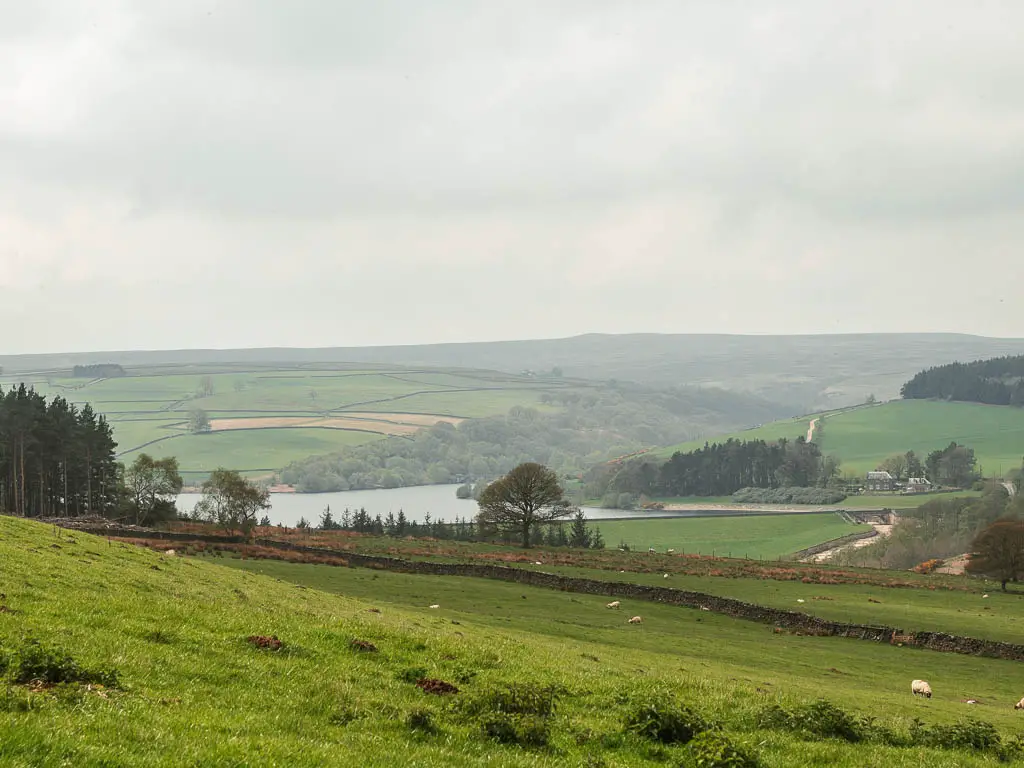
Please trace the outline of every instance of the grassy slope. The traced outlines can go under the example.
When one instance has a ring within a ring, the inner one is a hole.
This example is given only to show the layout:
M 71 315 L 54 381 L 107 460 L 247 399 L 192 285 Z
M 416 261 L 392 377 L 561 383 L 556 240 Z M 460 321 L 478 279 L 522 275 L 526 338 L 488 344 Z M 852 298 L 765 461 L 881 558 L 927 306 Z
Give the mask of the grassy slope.
M 855 526 L 847 523 L 834 513 L 807 515 L 772 515 L 747 517 L 694 518 L 595 521 L 609 548 L 624 542 L 634 550 L 674 548 L 677 552 L 728 555 L 758 559 L 773 559 L 825 541 L 861 531 L 870 530 L 869 526 Z
M 601 660 L 654 651 L 665 654 L 658 675 L 677 668 L 698 675 L 710 688 L 719 688 L 726 678 L 742 687 L 759 686 L 803 698 L 821 696 L 883 717 L 893 715 L 926 719 L 955 718 L 963 714 L 962 698 L 972 697 L 993 703 L 983 709 L 983 717 L 1004 725 L 1020 724 L 1011 707 L 1019 696 L 1019 664 L 939 653 L 914 651 L 859 641 L 774 635 L 767 627 L 710 614 L 640 601 L 625 601 L 619 614 L 603 608 L 607 598 L 558 592 L 472 578 L 445 578 L 264 561 L 224 560 L 228 565 L 329 591 L 410 609 L 437 602 L 443 616 L 466 622 L 550 636 L 553 640 L 595 643 L 605 647 Z M 902 691 L 912 675 L 928 679 L 938 694 L 923 707 Z M 934 598 L 928 590 L 878 590 L 892 600 L 894 591 L 911 603 Z M 642 614 L 645 628 L 634 636 L 620 632 L 624 616 Z M 711 592 L 729 580 L 705 580 L 697 587 Z M 859 763 L 852 759 L 850 765 L 883 765 L 864 756 Z M 894 765 L 914 763 L 901 761 L 895 752 L 888 757 Z M 821 592 L 822 585 L 791 585 Z M 938 612 L 931 628 L 950 615 Z M 798 765 L 782 756 L 775 765 Z M 639 658 L 636 667 L 653 671 Z M 850 587 L 852 600 L 862 587 Z M 808 610 L 811 603 L 787 607 Z M 760 584 L 737 579 L 735 585 Z M 606 578 L 635 578 L 610 573 Z M 842 766 L 841 749 L 834 752 Z M 648 577 L 663 585 L 661 577 Z
M 612 735 L 621 731 L 621 697 L 665 684 L 711 716 L 739 729 L 751 721 L 752 710 L 770 699 L 812 698 L 824 692 L 840 703 L 882 715 L 950 722 L 963 712 L 957 699 L 967 694 L 1006 703 L 1019 695 L 1014 677 L 1018 665 L 992 660 L 913 653 L 913 672 L 930 678 L 938 691 L 931 701 L 916 700 L 907 693 L 909 651 L 855 641 L 770 635 L 764 627 L 665 606 L 643 604 L 644 627 L 626 626 L 623 614 L 605 610 L 600 599 L 498 583 L 325 568 L 301 574 L 277 563 L 236 563 L 271 574 L 269 578 L 190 559 L 173 558 L 79 534 L 56 537 L 51 527 L 0 517 L 0 587 L 12 612 L 0 612 L 0 647 L 15 647 L 26 634 L 71 651 L 85 666 L 115 665 L 124 691 L 57 697 L 14 690 L 0 698 L 0 763 L 7 765 L 194 765 L 513 766 L 582 765 L 598 754 L 612 766 L 663 765 L 665 757 L 630 739 L 603 744 L 583 734 Z M 397 677 L 412 665 L 447 679 L 473 672 L 460 697 L 502 682 L 558 683 L 569 688 L 557 715 L 553 750 L 533 754 L 483 741 L 476 726 Z M 738 736 L 761 745 L 764 766 L 827 764 L 838 766 L 992 765 L 962 753 L 801 742 L 779 734 L 757 732 Z M 434 737 L 412 735 L 402 724 L 408 711 L 431 709 L 444 732 Z M 275 654 L 249 648 L 243 638 L 253 632 L 280 635 L 292 652 Z M 986 708 L 985 715 L 1007 732 L 1017 720 L 1008 706 Z M 379 654 L 356 654 L 347 647 L 354 637 L 376 643 Z M 271 577 L 306 580 L 313 572 L 320 592 Z M 31 698 L 28 712 L 10 705 Z M 441 611 L 424 609 L 428 602 L 442 603 Z
M 142 450 L 158 456 L 175 455 L 186 475 L 204 474 L 221 465 L 242 470 L 278 469 L 295 460 L 380 438 L 353 430 L 280 430 L 219 435 L 190 436 L 184 429 L 190 408 L 206 409 L 211 418 L 225 418 L 337 414 L 350 411 L 433 413 L 474 418 L 505 413 L 514 405 L 540 406 L 540 393 L 565 387 L 564 381 L 471 370 L 428 371 L 417 368 L 377 370 L 313 370 L 300 367 L 212 373 L 214 395 L 207 397 L 194 397 L 204 377 L 193 365 L 134 371 L 128 377 L 95 381 L 39 376 L 3 377 L 0 384 L 8 387 L 24 379 L 43 395 L 60 395 L 79 405 L 90 402 L 96 411 L 107 415 L 124 459 L 129 461 Z M 162 438 L 170 438 L 150 447 L 145 444 Z
M 979 463 L 988 475 L 1000 474 L 1019 466 L 1024 448 L 1024 409 L 976 404 L 913 400 L 898 401 L 826 415 L 825 428 L 820 443 L 824 452 L 837 454 L 842 460 L 842 470 L 860 475 L 874 468 L 887 456 L 913 450 L 923 459 L 930 451 L 944 447 L 953 440 L 974 448 Z M 723 441 L 729 438 L 770 440 L 786 437 L 792 439 L 806 434 L 810 417 L 774 422 L 753 430 L 716 437 L 712 441 Z M 658 449 L 657 455 L 667 457 L 677 451 L 693 450 L 704 445 L 702 441 Z

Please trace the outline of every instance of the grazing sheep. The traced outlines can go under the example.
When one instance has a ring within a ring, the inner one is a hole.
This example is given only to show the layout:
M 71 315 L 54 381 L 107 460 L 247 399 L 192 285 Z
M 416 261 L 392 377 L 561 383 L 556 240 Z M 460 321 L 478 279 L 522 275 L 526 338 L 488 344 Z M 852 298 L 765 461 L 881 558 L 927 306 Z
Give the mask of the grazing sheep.
M 170 557 L 176 556 L 176 553 L 174 549 L 169 549 L 163 553 L 167 556 L 172 556 Z
M 620 607 L 620 601 L 614 601 L 607 604 L 606 607 L 610 609 L 619 609 Z
M 1017 710 L 1024 710 L 1024 698 L 1023 698 L 1015 704 L 1014 709 Z
M 805 600 L 803 599 L 797 599 L 797 602 L 800 603 L 805 603 Z
M 982 597 L 983 599 L 987 599 L 989 596 L 988 594 L 984 594 Z
M 667 549 L 667 553 L 670 554 L 674 554 L 675 550 L 673 549 Z
M 655 554 L 656 552 L 655 548 L 654 547 L 650 547 L 648 551 L 649 554 Z
M 707 612 L 711 610 L 707 607 L 703 605 L 702 605 L 698 608 L 702 611 Z
M 932 689 L 927 681 L 916 679 L 912 681 L 912 694 L 923 696 L 930 699 L 932 696 Z
M 438 604 L 434 604 L 429 606 L 430 609 L 439 609 L 440 607 Z
M 667 573 L 662 576 L 666 579 L 669 578 L 669 573 L 668 575 Z
M 635 617 L 631 617 L 628 621 L 629 624 L 642 624 L 642 618 L 639 616 L 633 616 Z
M 534 565 L 539 566 L 543 565 L 541 564 L 543 563 L 539 561 L 535 561 L 534 564 Z

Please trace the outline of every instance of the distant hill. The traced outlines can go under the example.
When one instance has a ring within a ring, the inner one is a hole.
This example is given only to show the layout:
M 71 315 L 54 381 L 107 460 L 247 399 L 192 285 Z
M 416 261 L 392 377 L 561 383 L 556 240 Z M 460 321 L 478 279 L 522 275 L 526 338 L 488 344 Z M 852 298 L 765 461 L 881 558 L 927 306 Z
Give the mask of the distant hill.
M 923 460 L 930 451 L 942 448 L 955 441 L 974 449 L 979 467 L 988 475 L 1004 475 L 1010 470 L 1020 467 L 1024 453 L 1024 409 L 1005 406 L 992 406 L 974 403 L 903 400 L 861 407 L 825 415 L 823 429 L 814 436 L 825 454 L 836 454 L 842 461 L 842 471 L 860 475 L 875 468 L 888 456 L 913 450 Z M 729 438 L 775 440 L 781 437 L 792 439 L 807 434 L 813 415 L 799 418 L 773 422 L 758 428 L 720 436 L 710 441 L 721 442 Z M 694 441 L 660 449 L 654 454 L 666 458 L 676 451 L 691 451 L 703 445 L 703 441 Z
M 787 406 L 794 412 L 837 408 L 861 402 L 871 393 L 883 400 L 898 396 L 900 386 L 920 370 L 954 361 L 1024 354 L 1024 339 L 1001 339 L 955 334 L 878 334 L 767 336 L 664 334 L 590 335 L 561 339 L 402 346 L 303 349 L 291 348 L 104 352 L 0 357 L 0 367 L 10 372 L 68 369 L 77 364 L 116 363 L 125 366 L 238 364 L 244 366 L 356 363 L 489 369 L 519 374 L 524 371 L 547 372 L 559 367 L 565 376 L 601 380 L 631 381 L 653 385 L 696 385 L 745 391 Z

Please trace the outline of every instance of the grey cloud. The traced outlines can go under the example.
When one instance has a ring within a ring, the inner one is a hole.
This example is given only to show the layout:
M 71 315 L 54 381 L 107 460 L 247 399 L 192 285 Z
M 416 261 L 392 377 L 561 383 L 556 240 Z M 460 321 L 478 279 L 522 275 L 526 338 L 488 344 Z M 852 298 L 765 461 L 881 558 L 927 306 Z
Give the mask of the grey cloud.
M 473 290 L 458 291 L 458 301 L 434 301 L 408 341 L 456 340 L 470 328 L 482 338 L 604 330 L 766 330 L 760 313 L 711 300 L 717 290 L 752 308 L 766 280 L 786 304 L 772 313 L 773 330 L 926 329 L 949 318 L 933 303 L 862 278 L 864 271 L 887 268 L 897 285 L 928 278 L 928 296 L 952 296 L 962 288 L 936 265 L 958 263 L 968 246 L 979 269 L 1021 275 L 1004 246 L 1024 235 L 1019 213 L 1024 201 L 1024 6 L 1013 3 L 870 3 L 612 2 L 374 2 L 237 0 L 20 4 L 0 1 L 0 70 L 0 265 L 22 259 L 4 280 L 27 307 L 35 284 L 73 298 L 77 276 L 116 275 L 106 300 L 116 306 L 126 263 L 151 264 L 129 279 L 143 295 L 167 295 L 153 280 L 210 281 L 207 298 L 226 293 L 242 268 L 249 295 L 321 317 L 303 301 L 279 298 L 357 286 L 368 296 L 387 284 L 408 303 L 421 287 L 467 284 L 478 291 L 493 279 L 525 296 L 549 275 L 560 287 L 512 312 L 467 320 L 467 306 L 487 314 Z M 116 329 L 116 310 L 102 332 L 139 345 L 216 344 L 203 335 L 229 332 L 233 343 L 306 343 L 306 322 L 265 318 L 238 299 L 234 322 Z M 1024 335 L 1019 314 L 978 300 L 954 330 Z M 886 319 L 863 316 L 864 299 L 811 286 L 836 280 L 901 307 Z M 365 343 L 400 342 L 414 331 L 391 317 L 364 333 Z M 76 345 L 104 347 L 84 329 Z M 361 297 L 347 308 L 373 311 Z M 685 286 L 685 302 L 667 286 Z M 846 317 L 822 319 L 841 306 Z M 322 343 L 360 343 L 350 336 Z

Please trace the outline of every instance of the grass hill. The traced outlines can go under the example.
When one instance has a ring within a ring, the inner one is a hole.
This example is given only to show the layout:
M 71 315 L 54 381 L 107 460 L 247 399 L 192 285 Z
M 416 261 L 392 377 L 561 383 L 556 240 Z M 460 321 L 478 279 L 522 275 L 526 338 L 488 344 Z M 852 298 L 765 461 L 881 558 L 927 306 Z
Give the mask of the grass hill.
M 1024 409 L 1006 406 L 995 406 L 972 403 L 917 400 L 902 400 L 825 414 L 823 430 L 815 437 L 825 454 L 833 453 L 842 458 L 842 471 L 862 474 L 874 468 L 888 456 L 913 450 L 923 459 L 930 451 L 944 447 L 954 440 L 974 449 L 978 463 L 988 475 L 1001 475 L 1020 466 L 1024 452 Z M 783 437 L 791 439 L 807 434 L 813 415 L 800 418 L 773 422 L 758 428 L 712 438 L 719 442 L 729 438 L 774 440 Z M 688 451 L 702 446 L 704 441 L 694 441 L 660 449 L 655 454 L 666 458 L 676 451 Z
M 661 386 L 681 384 L 716 387 L 748 392 L 791 407 L 791 412 L 820 410 L 856 404 L 872 393 L 882 400 L 897 396 L 900 386 L 918 371 L 954 360 L 968 360 L 1024 353 L 1024 339 L 1000 339 L 954 334 L 870 334 L 783 336 L 702 335 L 698 334 L 592 334 L 562 339 L 375 347 L 104 352 L 0 357 L 0 364 L 7 372 L 52 371 L 89 363 L 118 363 L 128 367 L 164 365 L 225 365 L 294 367 L 298 364 L 314 366 L 347 361 L 358 365 L 489 369 L 518 374 L 525 370 L 545 372 L 559 366 L 566 376 L 597 380 L 613 379 Z
M 605 609 L 601 598 L 481 580 L 415 576 L 319 566 L 230 561 L 248 571 L 226 569 L 213 560 L 164 556 L 130 545 L 0 516 L 0 712 L 0 764 L 100 766 L 256 765 L 427 766 L 695 765 L 688 747 L 664 744 L 624 727 L 631 712 L 636 725 L 696 723 L 675 701 L 722 727 L 729 741 L 759 752 L 761 766 L 979 766 L 996 764 L 993 754 L 966 748 L 894 747 L 875 737 L 858 744 L 813 735 L 812 730 L 839 732 L 850 723 L 893 741 L 918 718 L 935 727 L 936 738 L 992 733 L 981 726 L 946 727 L 964 716 L 963 695 L 989 702 L 983 716 L 1005 734 L 1020 726 L 1011 705 L 1020 695 L 1014 662 L 903 649 L 854 640 L 771 634 L 764 625 L 663 605 L 628 605 L 626 614 Z M 762 720 L 771 703 L 799 714 L 806 736 Z M 931 679 L 937 696 L 925 701 L 908 693 L 912 675 Z M 458 694 L 433 696 L 415 684 L 429 679 L 454 683 Z M 903 589 L 899 604 L 935 600 L 929 590 Z M 281 649 L 260 648 L 246 640 L 254 635 L 280 638 Z M 838 593 L 844 586 L 796 585 L 787 588 Z M 630 609 L 644 614 L 644 625 L 626 625 Z M 810 704 L 826 694 L 841 711 Z M 1002 612 L 1004 599 L 997 594 L 990 607 Z M 875 724 L 843 718 L 868 715 Z M 977 595 L 953 595 L 965 604 Z
M 222 363 L 202 366 L 176 365 L 128 368 L 125 376 L 92 379 L 70 377 L 70 371 L 0 376 L 0 386 L 9 387 L 25 381 L 46 397 L 59 395 L 78 405 L 88 402 L 111 422 L 121 459 L 129 462 L 142 450 L 156 457 L 177 456 L 187 483 L 199 480 L 220 465 L 258 475 L 272 473 L 293 462 L 390 437 L 408 438 L 419 429 L 441 422 L 456 424 L 465 419 L 503 415 L 516 405 L 551 414 L 564 408 L 568 398 L 609 401 L 611 407 L 596 424 L 609 432 L 609 440 L 647 420 L 662 426 L 670 415 L 678 438 L 716 426 L 731 428 L 783 412 L 779 406 L 741 393 L 696 388 L 672 393 L 649 392 L 631 384 L 612 389 L 602 383 L 551 376 L 531 376 L 470 369 L 443 369 L 335 364 L 249 367 Z M 211 419 L 212 433 L 190 434 L 188 420 L 192 409 L 203 409 Z M 638 447 L 653 437 L 639 432 L 625 435 L 626 445 Z M 663 405 L 674 413 L 643 414 L 643 408 Z

